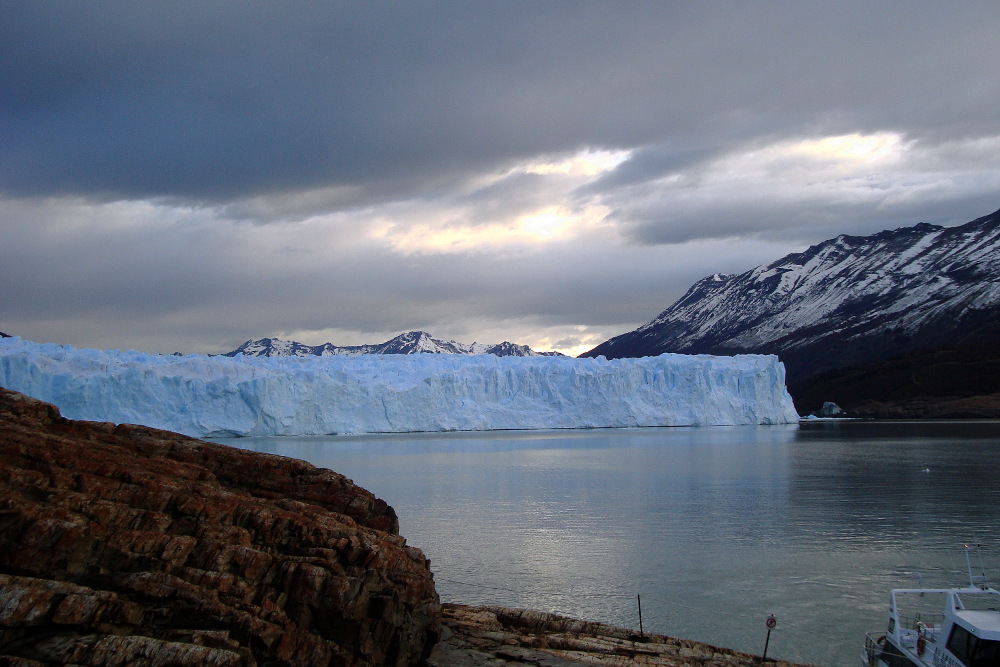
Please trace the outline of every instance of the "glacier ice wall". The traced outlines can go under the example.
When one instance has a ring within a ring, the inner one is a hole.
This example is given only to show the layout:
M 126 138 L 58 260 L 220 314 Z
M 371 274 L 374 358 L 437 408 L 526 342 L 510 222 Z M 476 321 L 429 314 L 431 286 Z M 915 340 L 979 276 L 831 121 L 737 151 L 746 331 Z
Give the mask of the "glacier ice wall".
M 57 405 L 66 418 L 141 424 L 198 437 L 343 434 L 430 431 L 759 424 L 792 423 L 799 419 L 784 384 L 784 367 L 775 356 L 760 355 L 728 357 L 673 355 L 636 359 L 471 356 L 426 354 L 313 357 L 259 357 L 171 356 L 85 349 L 23 341 L 15 337 L 0 340 L 0 385 Z

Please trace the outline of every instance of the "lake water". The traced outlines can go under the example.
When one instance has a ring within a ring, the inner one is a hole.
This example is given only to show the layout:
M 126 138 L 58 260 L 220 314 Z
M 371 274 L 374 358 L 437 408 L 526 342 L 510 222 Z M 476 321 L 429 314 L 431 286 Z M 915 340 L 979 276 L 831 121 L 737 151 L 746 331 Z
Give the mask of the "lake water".
M 401 533 L 429 556 L 442 600 L 533 608 L 638 629 L 638 594 L 644 630 L 760 653 L 765 643 L 765 617 L 773 613 L 779 622 L 770 639 L 768 655 L 827 666 L 858 664 L 864 633 L 884 626 L 890 587 L 966 585 L 964 544 L 981 544 L 982 563 L 995 586 L 1000 576 L 1000 423 L 880 423 L 810 421 L 798 426 L 682 428 L 237 439 L 220 441 L 243 448 L 295 457 L 338 471 L 392 504 L 400 518 Z

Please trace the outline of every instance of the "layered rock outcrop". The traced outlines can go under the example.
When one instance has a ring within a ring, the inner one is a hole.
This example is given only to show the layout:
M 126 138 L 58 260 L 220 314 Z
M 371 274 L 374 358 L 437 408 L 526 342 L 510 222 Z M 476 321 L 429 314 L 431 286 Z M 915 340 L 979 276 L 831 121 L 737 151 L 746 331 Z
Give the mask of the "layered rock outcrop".
M 429 667 L 503 667 L 507 666 L 574 667 L 583 664 L 607 667 L 625 667 L 637 665 L 668 667 L 756 667 L 762 664 L 761 657 L 702 643 L 647 633 L 535 611 L 489 606 L 446 604 L 444 608 L 445 638 L 436 648 L 429 661 Z M 777 667 L 809 667 L 768 658 L 766 663 Z
M 392 508 L 340 475 L 297 460 L 239 450 L 145 427 L 65 420 L 54 406 L 0 388 L 0 661 L 21 664 L 413 665 L 424 662 L 440 632 L 440 606 L 427 558 L 398 535 L 398 524 Z

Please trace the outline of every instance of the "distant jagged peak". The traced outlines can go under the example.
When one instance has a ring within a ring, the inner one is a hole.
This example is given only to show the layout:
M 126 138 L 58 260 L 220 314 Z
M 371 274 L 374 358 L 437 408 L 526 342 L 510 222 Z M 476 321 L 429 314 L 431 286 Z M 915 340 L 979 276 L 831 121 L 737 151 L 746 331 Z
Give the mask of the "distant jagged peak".
M 487 353 L 499 356 L 531 356 L 532 350 L 529 346 L 515 344 L 505 340 L 504 342 L 490 346 L 486 350 Z
M 312 353 L 310 347 L 294 341 L 289 341 L 277 338 L 266 337 L 264 338 L 248 340 L 236 349 L 222 356 L 235 356 L 240 354 L 246 356 L 306 356 Z
M 434 338 L 430 334 L 424 331 L 417 330 L 401 333 L 386 343 L 405 343 L 418 344 L 423 341 L 427 341 Z
M 356 355 L 363 354 L 492 354 L 496 356 L 564 356 L 557 352 L 536 352 L 526 345 L 520 345 L 506 341 L 495 345 L 477 343 L 465 344 L 450 340 L 439 339 L 424 331 L 416 330 L 403 333 L 383 343 L 351 346 L 339 346 L 329 343 L 313 346 L 277 338 L 264 338 L 248 340 L 236 349 L 221 356 L 312 356 Z
M 410 331 L 402 334 L 380 345 L 372 346 L 376 349 L 372 353 L 381 354 L 418 354 L 422 353 L 439 354 L 468 354 L 467 347 L 453 341 L 446 341 L 436 338 L 424 331 Z
M 497 356 L 565 356 L 560 353 L 551 351 L 547 352 L 537 352 L 528 346 L 514 343 L 507 341 L 498 344 L 487 346 L 481 346 L 484 348 L 483 352 Z

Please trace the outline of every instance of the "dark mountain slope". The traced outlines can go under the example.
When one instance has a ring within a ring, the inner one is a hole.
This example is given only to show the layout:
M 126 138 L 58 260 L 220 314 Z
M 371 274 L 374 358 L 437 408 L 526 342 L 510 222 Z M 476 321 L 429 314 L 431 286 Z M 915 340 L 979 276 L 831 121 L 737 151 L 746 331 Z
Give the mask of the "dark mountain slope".
M 886 418 L 925 417 L 950 418 L 1000 418 L 1000 345 L 995 341 L 982 341 L 953 348 L 935 348 L 869 364 L 834 370 L 794 382 L 788 387 L 801 414 L 814 411 L 826 401 L 835 402 L 852 416 Z
M 666 352 L 726 354 L 747 353 L 777 353 L 786 365 L 790 388 L 800 408 L 808 380 L 824 372 L 870 364 L 931 349 L 960 347 L 984 341 L 1000 341 L 1000 211 L 951 229 L 924 223 L 863 237 L 843 235 L 739 275 L 716 274 L 694 284 L 685 295 L 648 324 L 599 345 L 583 356 L 629 357 L 657 355 Z
M 648 324 L 599 345 L 584 356 L 647 356 L 666 352 L 731 354 L 745 352 L 778 353 L 794 378 L 937 346 L 955 345 L 1000 335 L 1000 211 L 953 229 L 923 224 L 864 237 L 841 236 L 740 275 L 714 275 L 695 284 L 683 297 Z

